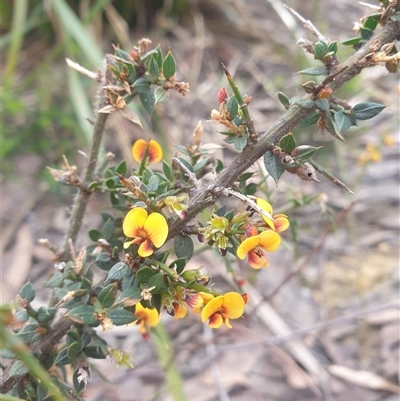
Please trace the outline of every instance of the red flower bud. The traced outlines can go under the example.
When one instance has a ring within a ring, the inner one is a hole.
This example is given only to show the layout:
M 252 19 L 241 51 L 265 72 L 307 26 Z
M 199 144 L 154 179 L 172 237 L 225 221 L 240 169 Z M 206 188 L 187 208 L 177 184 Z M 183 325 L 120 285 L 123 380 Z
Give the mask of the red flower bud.
M 225 102 L 228 97 L 228 95 L 225 89 L 226 88 L 221 88 L 218 93 L 218 101 L 221 103 Z

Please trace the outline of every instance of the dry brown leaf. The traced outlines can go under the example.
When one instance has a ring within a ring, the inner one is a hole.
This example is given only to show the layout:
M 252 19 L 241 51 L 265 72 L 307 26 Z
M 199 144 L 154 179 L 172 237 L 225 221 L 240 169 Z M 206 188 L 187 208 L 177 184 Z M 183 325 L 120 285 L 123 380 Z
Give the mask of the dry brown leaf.
M 122 109 L 121 108 L 120 112 L 124 117 L 133 123 L 139 125 L 142 129 L 143 127 L 143 126 L 137 114 L 132 111 L 126 107 Z
M 395 393 L 400 395 L 400 387 L 394 384 L 371 372 L 365 371 L 356 371 L 351 369 L 344 366 L 335 365 L 331 365 L 326 368 L 331 374 L 342 379 L 360 386 L 363 387 L 375 390 L 381 390 Z

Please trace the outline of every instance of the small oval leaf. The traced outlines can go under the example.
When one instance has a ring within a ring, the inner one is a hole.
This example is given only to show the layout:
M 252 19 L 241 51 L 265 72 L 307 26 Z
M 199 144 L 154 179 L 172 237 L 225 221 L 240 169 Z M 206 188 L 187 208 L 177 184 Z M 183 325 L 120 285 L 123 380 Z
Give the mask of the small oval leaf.
M 174 244 L 174 249 L 176 254 L 178 258 L 187 258 L 188 261 L 193 255 L 194 249 L 194 245 L 193 240 L 190 238 L 192 237 L 179 235 L 175 237 Z
M 275 155 L 270 151 L 267 151 L 264 155 L 263 161 L 267 171 L 275 181 L 277 183 L 280 177 L 281 177 L 285 170 L 280 160 L 279 156 Z
M 372 118 L 381 112 L 386 106 L 376 103 L 363 102 L 356 105 L 351 109 L 352 113 L 357 120 L 367 120 Z

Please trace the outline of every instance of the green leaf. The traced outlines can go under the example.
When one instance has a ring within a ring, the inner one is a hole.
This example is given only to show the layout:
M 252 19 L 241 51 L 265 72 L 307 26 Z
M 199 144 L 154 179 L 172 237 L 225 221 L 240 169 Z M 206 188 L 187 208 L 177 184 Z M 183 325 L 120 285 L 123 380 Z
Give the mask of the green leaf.
M 292 155 L 294 159 L 297 164 L 303 164 L 309 161 L 312 156 L 314 155 L 317 150 L 321 148 L 322 147 L 316 147 L 305 145 L 301 145 L 296 148 L 292 153 Z
M 154 59 L 156 60 L 158 65 L 160 69 L 162 68 L 163 58 L 162 50 L 160 44 L 159 44 L 155 50 L 157 51 L 154 53 L 153 54 Z
M 150 90 L 150 83 L 144 78 L 138 78 L 132 85 L 132 86 L 137 92 L 141 94 L 145 94 L 149 92 Z
M 151 277 L 156 273 L 154 270 L 149 267 L 144 267 L 140 269 L 139 269 L 136 274 L 136 279 L 139 283 L 143 284 L 148 282 Z
M 329 110 L 330 106 L 328 99 L 317 99 L 315 102 L 315 103 L 318 108 L 319 109 L 326 112 L 327 111 Z
M 148 66 L 148 71 L 150 75 L 150 81 L 154 82 L 154 83 L 158 81 L 160 72 L 160 69 L 156 60 L 154 57 L 155 56 L 152 56 L 149 61 Z
M 309 99 L 305 99 L 299 98 L 301 99 L 295 99 L 293 100 L 293 104 L 295 104 L 303 108 L 310 108 L 314 107 L 315 103 L 313 100 Z
M 228 100 L 226 104 L 227 111 L 229 112 L 230 118 L 232 120 L 234 120 L 238 115 L 239 105 L 235 97 L 233 96 L 231 96 Z
M 327 43 L 323 41 L 320 41 L 316 43 L 315 42 L 314 49 L 315 58 L 321 60 L 324 58 L 325 53 L 327 53 L 328 49 Z
M 165 160 L 162 161 L 163 165 L 163 171 L 166 177 L 169 181 L 172 181 L 174 177 L 172 168 L 171 167 Z
M 115 237 L 115 227 L 113 221 L 110 219 L 106 221 L 107 222 L 103 225 L 102 232 L 102 239 L 103 237 L 106 241 L 111 242 Z
M 130 266 L 123 262 L 118 262 L 112 267 L 108 273 L 108 275 L 107 279 L 110 280 L 120 280 L 125 277 L 126 277 L 132 273 Z
M 150 278 L 148 282 L 148 288 L 155 287 L 152 291 L 152 293 L 156 293 L 160 291 L 164 287 L 164 275 L 161 273 L 157 273 Z
M 149 114 L 151 116 L 154 110 L 155 100 L 154 93 L 153 91 L 149 91 L 146 93 L 140 93 L 139 95 L 141 102 L 143 106 Z
M 57 272 L 47 281 L 46 286 L 46 287 L 51 288 L 55 288 L 59 286 L 63 282 L 64 278 L 62 273 L 61 272 Z
M 169 50 L 163 62 L 163 67 L 162 65 L 163 70 L 163 74 L 166 79 L 168 79 L 174 76 L 176 68 L 176 63 L 174 57 L 170 51 Z
M 278 99 L 282 105 L 283 105 L 285 109 L 288 109 L 290 105 L 290 103 L 289 99 L 284 93 L 280 92 L 278 92 L 277 95 Z
M 147 188 L 148 192 L 156 192 L 158 188 L 159 184 L 159 177 L 156 175 L 152 175 L 149 180 L 148 185 L 147 183 Z
M 80 342 L 74 341 L 68 346 L 67 351 L 67 355 L 70 360 L 75 360 L 78 355 L 81 351 L 82 349 L 82 345 Z
M 41 338 L 41 334 L 37 331 L 39 326 L 38 325 L 33 323 L 34 324 L 29 324 L 23 327 L 16 335 L 18 337 L 24 341 L 29 344 L 33 343 L 37 341 Z
M 362 38 L 360 37 L 354 37 L 341 42 L 342 45 L 348 46 L 352 46 L 356 45 L 362 41 Z
M 11 367 L 8 375 L 11 377 L 20 376 L 25 374 L 28 373 L 29 370 L 21 360 L 16 360 Z
M 372 31 L 374 31 L 378 25 L 379 19 L 375 18 L 368 17 L 364 22 L 364 28 L 366 28 Z
M 244 149 L 247 144 L 247 139 L 244 137 L 237 137 L 234 141 L 234 145 L 236 149 L 240 151 Z
M 111 259 L 110 255 L 104 252 L 97 254 L 95 262 L 98 267 L 103 270 L 110 270 L 114 263 Z
M 91 325 L 97 322 L 97 320 L 95 316 L 95 311 L 93 306 L 91 305 L 81 305 L 79 306 L 74 308 L 67 313 L 66 316 L 79 323 Z
M 292 151 L 296 146 L 297 145 L 296 140 L 293 134 L 292 133 L 288 133 L 281 138 L 279 142 L 279 147 L 284 151 L 288 153 L 291 153 Z
M 175 237 L 174 242 L 174 249 L 176 254 L 178 258 L 187 258 L 187 260 L 191 260 L 190 259 L 193 255 L 194 249 L 194 245 L 193 241 L 190 236 L 185 236 L 179 235 Z
M 55 363 L 56 366 L 61 366 L 70 364 L 72 361 L 69 359 L 68 354 L 68 348 L 66 347 L 59 352 L 56 358 Z
M 181 274 L 185 267 L 187 263 L 187 261 L 186 257 L 182 258 L 179 258 L 172 262 L 169 266 L 171 269 L 175 269 L 179 275 L 180 274 Z
M 35 296 L 35 291 L 31 283 L 29 282 L 28 282 L 24 284 L 19 293 L 19 296 L 24 300 L 27 302 L 31 302 L 34 300 Z
M 96 346 L 88 346 L 83 348 L 83 352 L 89 357 L 95 359 L 105 359 L 107 355 L 100 347 Z
M 124 307 L 132 306 L 139 302 L 140 302 L 141 298 L 142 298 L 141 294 L 141 290 L 138 287 L 132 286 L 122 292 L 119 297 L 118 300 L 119 304 L 121 301 L 124 305 Z
M 320 117 L 318 113 L 317 112 L 313 112 L 313 113 L 304 119 L 299 125 L 299 127 L 306 127 L 310 126 L 314 124 L 318 121 Z
M 163 87 L 157 87 L 154 93 L 155 101 L 155 103 L 162 103 L 168 101 L 166 89 L 165 91 Z
M 263 161 L 267 171 L 275 181 L 277 184 L 279 179 L 281 177 L 285 170 L 280 160 L 279 156 L 275 155 L 270 151 L 267 151 L 264 155 Z
M 115 172 L 121 175 L 125 175 L 127 170 L 127 167 L 126 162 L 124 159 L 116 168 Z
M 251 183 L 246 186 L 244 191 L 246 195 L 254 195 L 258 188 L 258 185 L 255 183 Z
M 343 137 L 339 132 L 336 125 L 333 120 L 331 116 L 331 114 L 329 111 L 325 113 L 326 121 L 327 124 L 326 129 L 333 137 L 340 140 L 344 142 L 345 141 Z
M 102 306 L 106 307 L 104 308 L 108 308 L 113 305 L 116 298 L 117 297 L 118 287 L 115 283 L 112 283 L 103 288 L 100 292 L 98 296 L 98 299 Z
M 102 233 L 98 230 L 93 229 L 89 231 L 88 234 L 91 240 L 96 242 L 97 241 L 102 238 Z
M 307 69 L 299 71 L 297 74 L 310 75 L 314 76 L 327 75 L 328 73 L 328 69 L 325 67 L 312 67 Z
M 41 306 L 38 311 L 37 320 L 40 323 L 46 323 L 54 319 L 54 317 L 56 313 L 56 309 L 54 308 L 49 308 L 42 306 Z
M 15 318 L 16 319 L 23 323 L 27 321 L 28 321 L 30 316 L 28 314 L 25 310 L 18 310 L 15 314 L 14 316 Z
M 131 312 L 127 310 L 123 309 L 113 309 L 108 312 L 108 316 L 112 321 L 114 325 L 118 326 L 131 323 L 136 320 L 137 320 L 137 316 L 135 315 Z
M 327 52 L 330 53 L 336 54 L 338 49 L 338 42 L 336 41 L 332 41 L 334 42 L 331 42 L 328 46 Z
M 337 126 L 339 132 L 343 132 L 348 130 L 352 125 L 352 121 L 351 121 L 350 117 L 343 112 L 341 111 L 339 111 L 334 113 L 334 120 Z
M 367 41 L 372 38 L 372 37 L 374 33 L 372 30 L 364 27 L 360 27 L 360 32 L 361 36 L 364 41 Z
M 352 113 L 354 117 L 358 120 L 366 120 L 370 119 L 374 117 L 382 111 L 382 110 L 387 107 L 381 104 L 377 103 L 362 102 L 354 106 L 351 110 Z

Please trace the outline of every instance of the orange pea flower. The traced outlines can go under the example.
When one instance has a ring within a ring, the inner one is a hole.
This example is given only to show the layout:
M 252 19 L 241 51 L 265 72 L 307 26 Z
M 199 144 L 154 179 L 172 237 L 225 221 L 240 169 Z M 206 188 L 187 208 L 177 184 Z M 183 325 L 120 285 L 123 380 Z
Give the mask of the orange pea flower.
M 263 215 L 262 216 L 263 219 L 272 230 L 279 232 L 285 231 L 289 226 L 289 221 L 286 215 L 282 214 L 275 214 L 277 215 L 273 215 L 274 220 L 273 221 L 267 218 Z M 258 206 L 272 215 L 273 211 L 272 207 L 268 202 L 261 198 L 257 198 L 256 202 Z
M 132 244 L 140 244 L 138 252 L 139 256 L 144 257 L 150 256 L 153 252 L 153 245 L 157 248 L 161 247 L 165 242 L 168 234 L 168 226 L 164 217 L 158 213 L 151 213 L 150 216 L 144 208 L 134 208 L 129 211 L 124 220 L 122 228 L 125 235 L 126 236 L 134 239 L 124 243 L 124 249 L 128 248 Z
M 155 141 L 151 140 L 147 143 L 144 139 L 140 139 L 135 142 L 132 148 L 132 154 L 135 161 L 140 162 L 145 155 L 147 148 L 147 157 L 149 163 L 156 163 L 162 160 L 163 154 L 161 146 Z
M 245 239 L 239 246 L 237 250 L 237 256 L 242 260 L 248 255 L 248 262 L 251 267 L 255 269 L 259 269 L 264 266 L 265 268 L 269 266 L 269 262 L 266 256 L 263 251 L 272 252 L 276 251 L 280 244 L 281 240 L 279 236 L 276 232 L 272 231 L 266 230 L 257 235 L 252 235 Z
M 229 292 L 224 295 L 218 296 L 212 299 L 206 304 L 201 313 L 202 323 L 209 319 L 208 325 L 212 328 L 217 328 L 221 327 L 224 322 L 228 328 L 232 328 L 229 319 L 236 319 L 242 316 L 245 306 L 245 301 L 242 296 L 238 293 L 234 292 Z
M 133 324 L 139 325 L 139 330 L 142 335 L 145 339 L 149 339 L 149 334 L 148 330 L 149 328 L 157 326 L 160 320 L 160 316 L 156 309 L 151 309 L 143 307 L 140 302 L 135 305 L 135 314 L 138 318 Z

